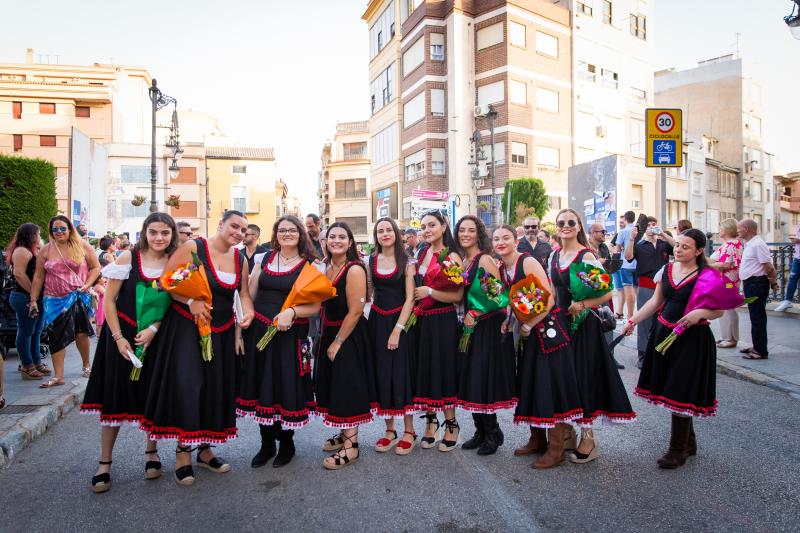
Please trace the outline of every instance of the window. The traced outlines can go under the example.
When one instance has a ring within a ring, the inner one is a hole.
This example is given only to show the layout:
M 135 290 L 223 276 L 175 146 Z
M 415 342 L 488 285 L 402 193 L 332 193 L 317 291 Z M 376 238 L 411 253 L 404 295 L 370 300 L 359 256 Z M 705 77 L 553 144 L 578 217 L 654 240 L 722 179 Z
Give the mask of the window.
M 527 144 L 523 143 L 515 142 L 511 142 L 511 160 L 512 164 L 527 165 Z
M 55 103 L 40 103 L 39 106 L 39 113 L 42 114 L 55 114 Z
M 548 196 L 548 209 L 552 211 L 557 211 L 561 209 L 561 200 L 562 200 L 560 196 Z
M 441 117 L 445 116 L 445 93 L 444 89 L 431 89 L 431 112 L 432 116 L 437 117 Z
M 695 175 L 693 176 L 692 177 L 692 193 L 696 195 L 700 195 L 702 193 L 701 186 L 702 184 L 700 175 Z
M 431 148 L 431 175 L 445 175 L 446 163 L 445 164 L 446 150 L 443 148 Z
M 576 11 L 587 15 L 592 17 L 593 11 L 591 4 L 591 0 L 586 0 L 577 2 Z
M 526 26 L 522 24 L 512 21 L 510 21 L 509 26 L 510 40 L 510 44 L 524 48 L 526 47 Z
M 372 152 L 371 157 L 373 169 L 398 159 L 398 142 L 397 123 L 395 122 L 372 137 L 370 145 Z
M 46 135 L 40 135 L 40 146 L 45 147 L 57 147 L 56 140 L 56 136 Z
M 484 85 L 478 87 L 478 105 L 483 106 L 494 103 L 503 102 L 505 98 L 504 93 L 504 81 L 499 81 L 490 84 Z
M 344 160 L 351 160 L 364 159 L 368 158 L 367 149 L 367 145 L 366 140 L 365 142 L 353 143 L 343 143 L 343 156 Z
M 445 57 L 444 44 L 444 40 L 445 38 L 443 33 L 429 33 L 430 43 L 430 57 L 431 61 L 444 61 Z
M 634 88 L 636 87 L 631 87 L 630 90 L 633 97 L 640 100 L 645 100 L 646 98 L 646 91 L 642 89 Z
M 560 154 L 557 148 L 537 146 L 537 165 L 541 167 L 552 168 L 556 169 L 560 167 Z
M 771 189 L 768 188 L 765 190 L 766 194 L 766 202 L 769 203 L 773 200 L 772 199 Z
M 21 151 L 23 146 L 23 138 L 21 134 L 14 134 L 13 137 L 13 151 L 16 152 Z
M 336 217 L 336 222 L 342 222 L 347 224 L 350 228 L 353 233 L 357 235 L 360 234 L 362 235 L 367 234 L 367 216 L 357 216 L 355 217 Z
M 425 171 L 425 150 L 423 149 L 406 157 L 404 161 L 405 175 L 405 180 L 410 181 L 422 177 Z
M 559 109 L 559 93 L 555 91 L 550 90 L 539 87 L 536 88 L 536 105 L 537 109 L 554 113 L 558 113 Z
M 373 114 L 390 102 L 394 97 L 395 74 L 396 70 L 396 63 L 393 62 L 389 67 L 380 73 L 378 77 L 371 82 L 371 109 Z
M 762 163 L 763 155 L 761 151 L 751 147 L 749 158 L 746 152 L 745 157 L 746 162 L 750 164 L 750 171 L 762 169 Z
M 242 213 L 247 213 L 248 205 L 248 192 L 246 186 L 236 185 L 231 186 L 231 205 L 233 210 L 239 211 Z
M 504 30 L 502 21 L 482 28 L 477 31 L 477 50 L 481 50 L 498 44 L 504 42 Z
M 558 57 L 558 39 L 555 37 L 539 31 L 536 31 L 536 52 L 553 57 Z
M 646 40 L 646 15 L 634 14 L 632 13 L 630 16 L 630 34 L 642 40 Z
M 149 212 L 149 202 L 145 202 L 145 203 L 139 206 L 135 206 L 130 203 L 130 201 L 122 201 L 123 211 L 123 218 L 144 218 L 148 216 Z
M 122 165 L 120 169 L 121 181 L 124 183 L 149 183 L 151 178 L 151 169 L 149 166 L 141 165 Z
M 335 197 L 338 199 L 343 199 L 366 198 L 367 194 L 366 187 L 366 179 L 341 179 L 335 181 Z
M 75 116 L 79 118 L 90 118 L 90 107 L 88 106 L 76 106 L 75 109 Z
M 748 180 L 743 180 L 743 193 L 745 197 L 751 196 L 750 195 L 750 181 Z
M 613 19 L 613 6 L 611 0 L 602 0 L 603 7 L 603 21 L 605 24 L 612 25 Z
M 642 204 L 643 192 L 643 187 L 640 185 L 631 185 L 631 209 L 641 209 Z
M 617 89 L 618 87 L 618 73 L 605 69 L 601 69 L 601 84 L 606 87 Z
M 523 105 L 527 105 L 527 83 L 515 80 L 509 80 L 509 98 L 512 103 Z
M 246 174 L 247 172 L 247 166 L 245 165 L 232 165 L 232 170 L 230 171 L 234 174 Z
M 13 119 L 21 119 L 22 113 L 22 103 L 20 102 L 14 102 L 12 103 L 13 113 Z
M 632 156 L 643 158 L 645 154 L 645 143 L 644 139 L 645 135 L 645 124 L 644 120 L 636 119 L 631 118 L 628 122 L 629 126 L 629 134 L 630 152 Z
M 422 36 L 405 52 L 403 54 L 403 75 L 407 76 L 420 65 L 424 62 L 424 36 Z
M 403 107 L 404 127 L 405 128 L 415 123 L 424 118 L 425 112 L 425 92 L 423 91 L 405 103 Z
M 178 175 L 170 180 L 171 183 L 183 183 L 192 184 L 197 183 L 197 167 L 179 167 L 179 171 Z
M 384 47 L 394 34 L 395 13 L 394 12 L 394 2 L 389 2 L 386 8 L 378 17 L 373 25 L 370 29 L 370 59 L 374 58 Z
M 757 202 L 761 202 L 763 194 L 762 189 L 763 191 L 762 183 L 753 181 L 751 186 L 752 200 Z
M 495 161 L 498 166 L 507 164 L 506 163 L 505 146 L 505 142 L 499 142 L 494 144 L 494 155 Z M 488 166 L 491 166 L 492 153 L 491 152 L 491 146 L 485 146 L 483 149 L 485 154 L 487 158 L 487 162 Z
M 762 133 L 761 128 L 762 122 L 760 118 L 751 115 L 750 122 L 750 131 L 753 136 L 760 137 Z
M 596 79 L 596 66 L 579 60 L 578 65 L 578 71 L 577 73 L 579 78 L 589 82 L 594 83 Z

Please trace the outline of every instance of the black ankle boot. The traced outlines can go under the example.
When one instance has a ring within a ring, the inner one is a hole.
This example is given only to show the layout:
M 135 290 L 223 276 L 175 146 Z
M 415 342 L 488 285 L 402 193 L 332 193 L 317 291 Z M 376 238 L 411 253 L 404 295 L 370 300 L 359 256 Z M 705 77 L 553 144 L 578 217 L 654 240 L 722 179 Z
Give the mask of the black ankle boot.
M 486 437 L 484 442 L 477 451 L 478 455 L 490 455 L 495 453 L 500 445 L 502 445 L 504 441 L 504 436 L 497 422 L 496 415 L 485 415 L 484 423 L 485 425 Z
M 278 452 L 273 462 L 273 467 L 278 468 L 287 465 L 291 461 L 295 454 L 295 448 L 293 440 L 294 430 L 283 430 L 278 427 L 276 430 L 276 438 L 280 444 Z
M 259 425 L 262 443 L 259 452 L 255 455 L 251 461 L 251 467 L 256 468 L 264 466 L 276 453 L 276 447 L 275 433 L 273 425 Z
M 473 414 L 472 416 L 476 430 L 472 438 L 471 438 L 462 444 L 462 448 L 465 449 L 470 450 L 479 448 L 485 441 L 485 429 L 482 414 Z

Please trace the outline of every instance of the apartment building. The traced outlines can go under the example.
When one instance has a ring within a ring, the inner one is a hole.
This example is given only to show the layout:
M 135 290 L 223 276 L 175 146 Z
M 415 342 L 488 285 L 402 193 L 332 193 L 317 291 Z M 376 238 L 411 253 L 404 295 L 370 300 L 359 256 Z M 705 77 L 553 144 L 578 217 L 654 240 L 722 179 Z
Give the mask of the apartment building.
M 572 163 L 572 87 L 570 10 L 546 0 L 477 0 L 469 2 L 456 0 L 372 0 L 363 16 L 369 28 L 371 97 L 369 127 L 373 207 L 385 206 L 404 223 L 411 223 L 414 204 L 430 192 L 448 203 L 452 218 L 475 211 L 491 224 L 491 195 L 501 199 L 506 179 L 533 177 L 542 178 L 556 208 L 566 201 L 566 170 Z M 490 105 L 497 114 L 494 124 L 494 162 L 491 161 L 490 130 L 486 115 Z M 489 161 L 479 165 L 475 177 L 469 164 L 481 147 Z M 494 163 L 494 192 L 489 170 Z
M 776 211 L 776 217 L 780 222 L 780 227 L 775 234 L 775 241 L 788 242 L 790 237 L 796 236 L 797 229 L 800 224 L 800 172 L 790 172 L 775 176 L 776 191 L 779 201 Z
M 337 221 L 347 223 L 353 232 L 355 239 L 362 244 L 371 241 L 372 221 L 381 215 L 382 209 L 388 210 L 388 207 L 379 207 L 374 212 L 370 196 L 370 162 L 368 149 L 369 129 L 367 121 L 337 123 L 335 134 L 332 141 L 324 144 L 321 156 L 322 168 L 320 172 L 320 216 L 325 227 Z
M 772 154 L 766 151 L 763 142 L 763 119 L 760 84 L 747 74 L 742 59 L 727 55 L 698 63 L 697 67 L 679 71 L 673 69 L 657 72 L 655 77 L 656 103 L 657 107 L 674 107 L 683 109 L 684 141 L 701 146 L 707 156 L 707 169 L 715 169 L 710 175 L 718 174 L 719 179 L 709 179 L 706 216 L 709 231 L 716 232 L 715 222 L 731 216 L 738 218 L 751 217 L 758 223 L 762 236 L 771 241 L 781 224 L 775 215 L 776 198 L 772 164 Z M 683 218 L 693 219 L 699 206 Z M 686 179 L 686 187 L 692 187 L 691 180 Z

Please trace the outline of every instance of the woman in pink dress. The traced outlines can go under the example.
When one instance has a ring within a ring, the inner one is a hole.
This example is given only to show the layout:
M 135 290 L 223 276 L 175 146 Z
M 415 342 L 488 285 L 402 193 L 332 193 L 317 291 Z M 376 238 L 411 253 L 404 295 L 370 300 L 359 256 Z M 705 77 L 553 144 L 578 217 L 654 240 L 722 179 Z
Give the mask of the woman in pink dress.
M 743 244 L 737 235 L 737 221 L 732 218 L 721 221 L 719 233 L 724 242 L 712 255 L 710 259 L 710 266 L 720 271 L 738 288 L 740 287 L 739 268 L 743 253 Z M 739 338 L 739 322 L 737 310 L 729 310 L 724 312 L 719 320 L 720 328 L 720 338 L 717 342 L 718 348 L 736 348 Z

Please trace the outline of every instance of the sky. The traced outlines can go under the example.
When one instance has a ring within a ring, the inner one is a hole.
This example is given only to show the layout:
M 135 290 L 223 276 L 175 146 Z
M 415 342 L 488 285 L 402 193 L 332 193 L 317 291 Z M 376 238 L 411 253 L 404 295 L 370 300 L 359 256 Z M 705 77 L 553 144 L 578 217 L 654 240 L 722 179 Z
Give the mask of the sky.
M 0 34 L 0 62 L 24 62 L 25 48 L 34 48 L 36 53 L 58 55 L 60 64 L 116 63 L 146 67 L 164 92 L 178 99 L 179 109 L 201 110 L 219 119 L 226 134 L 239 139 L 243 145 L 275 147 L 279 175 L 287 180 L 290 195 L 300 197 L 303 212 L 316 211 L 321 145 L 333 136 L 336 123 L 369 119 L 367 24 L 361 19 L 367 0 L 231 0 L 224 2 L 174 0 L 151 4 L 130 0 L 2 0 L 3 30 Z M 800 79 L 800 40 L 792 39 L 781 18 L 791 10 L 790 0 L 655 0 L 655 17 L 647 25 L 655 44 L 655 68 L 689 68 L 701 60 L 734 52 L 739 32 L 739 51 L 749 72 L 763 84 L 765 150 L 778 155 L 778 170 L 800 171 L 800 151 L 795 140 L 800 113 L 797 95 Z

